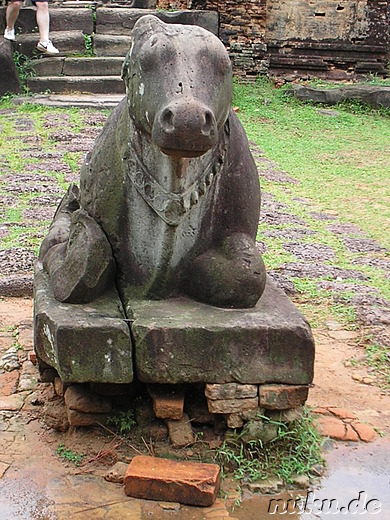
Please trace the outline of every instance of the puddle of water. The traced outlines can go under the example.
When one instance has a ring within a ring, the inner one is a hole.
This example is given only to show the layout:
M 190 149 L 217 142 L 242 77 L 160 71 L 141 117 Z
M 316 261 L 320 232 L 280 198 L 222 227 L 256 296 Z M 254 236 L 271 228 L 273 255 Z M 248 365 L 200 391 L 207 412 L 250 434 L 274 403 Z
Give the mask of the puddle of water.
M 241 520 L 263 520 L 281 516 L 285 518 L 296 518 L 302 520 L 324 520 L 336 515 L 346 520 L 353 520 L 359 518 L 386 520 L 390 519 L 390 443 L 386 441 L 368 445 L 357 445 L 353 447 L 344 445 L 337 445 L 325 454 L 328 466 L 327 473 L 316 488 L 302 492 L 300 496 L 289 494 L 274 496 L 255 496 L 243 501 L 242 506 L 231 514 Z
M 0 490 L 0 516 L 1 520 L 56 520 L 57 516 L 54 512 L 54 502 L 50 501 L 34 483 L 26 479 L 2 479 Z

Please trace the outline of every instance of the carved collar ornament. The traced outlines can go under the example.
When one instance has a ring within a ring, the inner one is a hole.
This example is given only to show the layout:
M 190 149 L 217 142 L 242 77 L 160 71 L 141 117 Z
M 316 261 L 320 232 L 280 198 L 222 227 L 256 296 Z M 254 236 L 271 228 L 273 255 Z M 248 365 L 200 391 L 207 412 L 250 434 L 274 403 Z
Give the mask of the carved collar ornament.
M 130 153 L 126 163 L 126 171 L 128 177 L 140 195 L 156 214 L 165 222 L 171 226 L 178 226 L 183 216 L 189 212 L 209 190 L 221 170 L 224 163 L 226 149 L 225 144 L 225 132 L 222 131 L 223 136 L 218 144 L 219 152 L 216 159 L 211 159 L 195 181 L 182 193 L 177 193 L 171 192 L 162 187 L 161 185 L 148 170 L 137 153 L 134 147 L 129 142 Z

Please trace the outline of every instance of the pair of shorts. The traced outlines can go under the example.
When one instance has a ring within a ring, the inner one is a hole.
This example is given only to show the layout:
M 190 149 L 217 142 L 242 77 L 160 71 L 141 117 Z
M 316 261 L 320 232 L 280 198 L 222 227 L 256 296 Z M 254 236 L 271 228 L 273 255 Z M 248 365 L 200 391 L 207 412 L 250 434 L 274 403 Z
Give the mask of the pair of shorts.
M 48 3 L 48 0 L 30 0 L 30 1 L 34 6 L 37 3 L 44 3 L 44 2 Z M 5 1 L 5 5 L 7 5 L 11 3 L 16 0 L 7 0 Z M 20 0 L 17 0 L 18 1 Z

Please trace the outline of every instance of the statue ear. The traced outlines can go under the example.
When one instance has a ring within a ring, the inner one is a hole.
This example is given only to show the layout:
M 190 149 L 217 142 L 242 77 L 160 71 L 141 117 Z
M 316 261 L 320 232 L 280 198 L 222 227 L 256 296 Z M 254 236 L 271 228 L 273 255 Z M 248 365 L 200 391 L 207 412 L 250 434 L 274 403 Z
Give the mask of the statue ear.
M 131 53 L 133 45 L 133 40 L 130 47 L 130 48 L 127 54 L 123 63 L 121 71 L 121 79 L 127 83 L 127 79 L 129 75 L 129 68 L 131 56 Z

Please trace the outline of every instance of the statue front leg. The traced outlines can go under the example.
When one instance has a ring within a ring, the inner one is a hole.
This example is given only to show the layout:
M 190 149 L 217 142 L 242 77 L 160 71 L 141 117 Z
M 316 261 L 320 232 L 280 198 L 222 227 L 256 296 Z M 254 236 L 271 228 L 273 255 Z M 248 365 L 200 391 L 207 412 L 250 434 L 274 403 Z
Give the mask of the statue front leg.
M 264 290 L 266 279 L 265 267 L 253 241 L 249 236 L 243 233 L 236 233 L 223 240 L 219 247 L 207 251 L 195 259 L 193 267 L 190 272 L 189 291 L 193 297 L 203 302 L 220 307 L 245 308 L 254 307 Z

